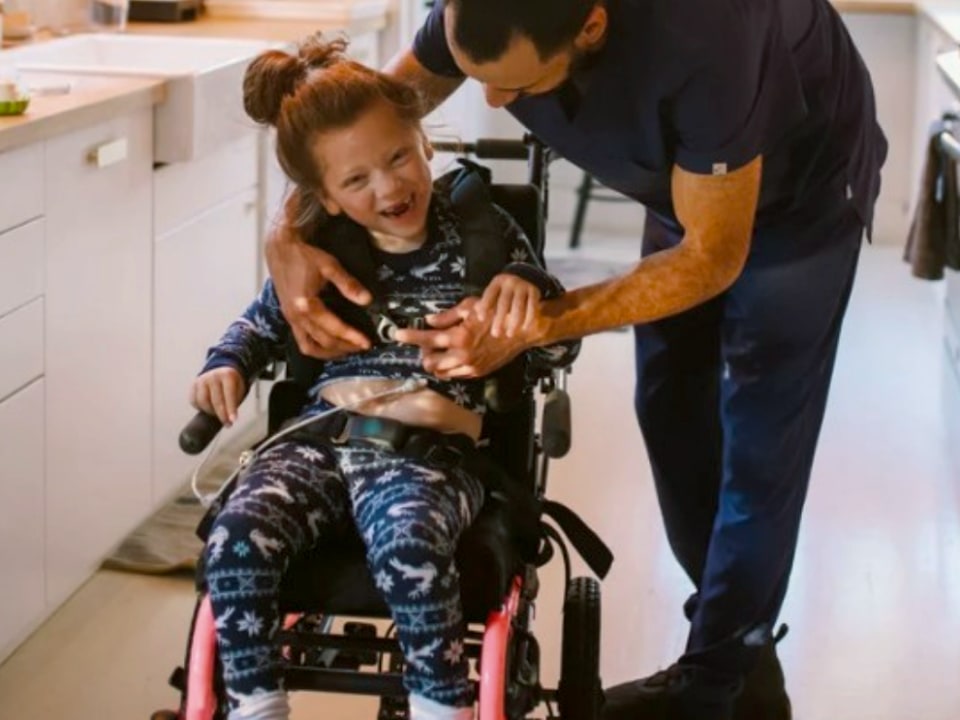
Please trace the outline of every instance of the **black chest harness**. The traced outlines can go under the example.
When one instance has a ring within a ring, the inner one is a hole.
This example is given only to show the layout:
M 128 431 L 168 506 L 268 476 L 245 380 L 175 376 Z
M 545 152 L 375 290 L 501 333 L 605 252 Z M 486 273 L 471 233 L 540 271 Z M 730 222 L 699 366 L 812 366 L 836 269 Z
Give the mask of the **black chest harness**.
M 390 312 L 385 303 L 368 231 L 348 218 L 339 215 L 323 226 L 310 240 L 311 244 L 333 255 L 347 271 L 371 293 L 373 300 L 368 306 L 359 306 L 349 301 L 330 283 L 321 291 L 321 298 L 327 307 L 346 323 L 361 331 L 376 345 L 395 343 L 394 332 L 399 328 L 425 329 L 426 323 L 422 317 L 402 317 Z M 480 296 L 493 277 L 509 264 L 511 248 L 501 229 L 502 225 L 490 192 L 490 171 L 480 165 L 460 159 L 461 167 L 452 171 L 438 182 L 448 186 L 453 212 L 457 222 L 465 262 L 464 291 L 466 296 Z M 519 398 L 523 387 L 524 361 L 520 358 L 496 373 L 487 381 L 486 398 L 496 410 L 508 409 L 513 398 Z M 322 361 L 302 354 L 291 337 L 287 353 L 290 377 L 306 388 L 321 371 Z
M 464 289 L 466 295 L 480 295 L 492 278 L 508 264 L 510 249 L 502 234 L 489 189 L 490 176 L 488 169 L 461 159 L 461 167 L 439 181 L 449 184 L 452 208 L 457 219 L 465 261 Z M 346 270 L 371 292 L 374 300 L 368 307 L 360 308 L 348 302 L 331 285 L 325 290 L 323 299 L 340 312 L 350 315 L 343 318 L 368 335 L 374 343 L 393 343 L 392 330 L 401 327 L 424 327 L 422 318 L 402 318 L 391 315 L 385 306 L 367 231 L 351 221 L 338 217 L 330 232 L 323 231 L 316 244 L 337 258 Z

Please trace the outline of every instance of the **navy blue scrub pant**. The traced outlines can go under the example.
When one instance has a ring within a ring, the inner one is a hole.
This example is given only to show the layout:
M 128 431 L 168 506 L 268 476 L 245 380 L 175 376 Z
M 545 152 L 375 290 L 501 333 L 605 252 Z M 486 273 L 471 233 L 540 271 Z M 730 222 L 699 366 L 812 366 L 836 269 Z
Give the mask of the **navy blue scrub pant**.
M 852 207 L 841 201 L 835 209 L 756 231 L 747 265 L 736 283 L 720 297 L 680 315 L 635 328 L 637 376 L 636 409 L 652 465 L 661 510 L 671 548 L 697 590 L 685 607 L 691 627 L 684 661 L 740 675 L 754 662 L 756 639 L 768 637 L 784 599 L 842 323 L 856 269 L 863 226 Z M 679 243 L 680 234 L 648 212 L 644 241 L 644 256 Z

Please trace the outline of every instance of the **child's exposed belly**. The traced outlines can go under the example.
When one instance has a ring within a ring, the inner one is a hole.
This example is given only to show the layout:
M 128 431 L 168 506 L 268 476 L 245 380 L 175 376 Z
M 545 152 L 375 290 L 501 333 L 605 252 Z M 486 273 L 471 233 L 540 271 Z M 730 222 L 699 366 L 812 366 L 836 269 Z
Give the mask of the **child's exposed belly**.
M 446 433 L 467 435 L 476 441 L 480 437 L 482 421 L 481 415 L 458 405 L 452 400 L 428 388 L 393 396 L 364 401 L 373 396 L 399 387 L 404 382 L 400 380 L 365 378 L 349 378 L 326 385 L 319 392 L 323 399 L 335 405 L 341 406 L 358 402 L 363 402 L 353 411 L 366 415 L 390 418 L 412 426 L 423 427 Z

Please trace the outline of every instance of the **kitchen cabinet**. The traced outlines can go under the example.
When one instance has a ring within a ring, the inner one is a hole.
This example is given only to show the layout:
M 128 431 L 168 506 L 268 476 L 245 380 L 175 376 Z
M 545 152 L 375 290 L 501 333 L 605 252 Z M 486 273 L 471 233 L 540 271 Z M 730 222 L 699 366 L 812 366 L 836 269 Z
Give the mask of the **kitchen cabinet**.
M 917 17 L 916 36 L 917 60 L 916 66 L 914 103 L 915 131 L 912 144 L 911 183 L 911 207 L 915 204 L 928 148 L 930 125 L 946 112 L 960 112 L 960 102 L 937 69 L 936 58 L 941 54 L 957 48 L 957 43 L 929 18 L 921 14 Z
M 0 661 L 25 637 L 45 615 L 44 530 L 44 381 L 39 379 L 0 402 L 0 466 L 2 473 L 0 484 L 0 575 L 3 579 L 3 590 L 0 594 Z
M 912 104 L 903 100 L 912 96 L 917 64 L 916 51 L 916 18 L 911 14 L 850 12 L 843 15 L 844 21 L 870 73 L 874 86 L 879 122 L 888 140 L 888 155 L 882 171 L 880 195 L 875 208 L 873 237 L 876 244 L 903 245 L 909 225 L 912 202 L 911 165 L 911 142 L 915 135 L 915 118 Z
M 157 506 L 184 483 L 198 459 L 181 453 L 177 444 L 178 433 L 194 412 L 187 402 L 189 385 L 203 364 L 206 349 L 216 341 L 227 327 L 256 296 L 259 255 L 257 212 L 257 188 L 251 187 L 224 200 L 192 220 L 156 240 L 154 266 L 154 352 L 153 503 Z M 252 416 L 251 409 L 257 400 L 248 400 L 241 409 L 240 427 Z
M 3 189 L 3 201 L 0 205 L 0 232 L 22 224 L 41 215 L 43 211 L 43 143 L 37 143 L 0 153 L 0 169 L 4 180 Z
M 41 218 L 0 233 L 0 400 L 12 394 L 42 374 L 44 361 L 44 313 L 42 296 L 43 290 L 44 224 Z
M 955 379 L 960 383 L 960 272 L 947 269 L 945 273 L 946 279 L 946 305 L 944 322 L 945 326 L 945 340 L 948 363 L 953 370 Z
M 38 298 L 24 306 L 0 317 L 0 399 L 11 394 L 43 374 L 44 361 L 43 352 L 44 313 L 42 298 Z
M 45 519 L 44 380 L 44 276 L 45 226 L 43 218 L 43 143 L 37 143 L 0 154 L 0 177 L 17 177 L 17 182 L 4 189 L 4 201 L 0 206 L 0 576 L 4 585 L 0 596 L 0 661 L 45 617 Z
M 282 220 L 283 203 L 290 189 L 290 183 L 280 166 L 276 154 L 275 131 L 271 129 L 262 133 L 259 145 L 260 181 L 260 202 L 262 207 L 259 232 L 262 240 L 259 253 L 258 280 L 258 289 L 269 276 L 269 271 L 263 246 L 275 224 Z M 273 384 L 273 380 L 261 379 L 257 384 L 257 400 L 258 408 L 261 413 L 267 413 L 269 405 L 269 394 Z
M 169 164 L 154 171 L 153 360 L 152 503 L 155 508 L 168 499 L 188 479 L 199 458 L 184 455 L 178 448 L 179 431 L 195 412 L 187 402 L 190 384 L 203 364 L 206 350 L 255 297 L 260 279 L 259 263 L 263 222 L 261 168 L 262 130 L 252 129 L 240 139 L 188 163 Z M 239 429 L 255 413 L 256 399 L 250 399 L 241 406 L 240 419 L 235 428 L 222 432 L 221 443 Z
M 94 571 L 104 556 L 150 510 L 151 414 L 152 111 L 147 109 L 47 139 L 44 156 L 46 238 L 46 297 L 45 359 L 46 379 L 46 574 L 48 607 L 56 607 Z
M 44 224 L 41 217 L 25 224 L 0 233 L 0 315 L 6 314 L 42 294 L 44 271 Z M 2 159 L 0 159 L 0 172 L 2 172 Z

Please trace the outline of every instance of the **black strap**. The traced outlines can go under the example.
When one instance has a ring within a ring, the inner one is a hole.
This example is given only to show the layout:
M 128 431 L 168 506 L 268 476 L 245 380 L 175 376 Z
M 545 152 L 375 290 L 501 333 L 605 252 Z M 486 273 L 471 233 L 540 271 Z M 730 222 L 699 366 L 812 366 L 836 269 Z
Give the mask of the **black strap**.
M 345 216 L 337 216 L 326 223 L 319 229 L 315 244 L 337 258 L 341 265 L 373 294 L 376 295 L 379 288 L 379 283 L 376 273 L 376 267 L 370 245 L 370 239 L 368 231 Z
M 365 443 L 384 448 L 395 453 L 442 464 L 460 464 L 463 456 L 476 451 L 476 445 L 471 438 L 463 434 L 444 433 L 436 430 L 414 426 L 389 418 L 364 415 L 347 411 L 342 411 L 305 425 L 302 429 L 291 434 L 291 438 L 318 444 L 340 445 L 355 442 Z
M 552 552 L 542 553 L 541 542 L 547 534 L 540 516 L 546 516 L 553 520 L 591 570 L 601 579 L 607 575 L 613 562 L 613 554 L 596 533 L 571 509 L 558 502 L 544 499 L 539 501 L 530 488 L 523 486 L 512 478 L 495 462 L 483 453 L 478 452 L 464 457 L 464 469 L 482 479 L 491 498 L 505 503 L 508 509 L 512 525 L 519 541 L 521 556 L 527 562 L 543 565 L 552 556 Z
M 461 158 L 460 167 L 439 184 L 449 183 L 451 200 L 459 225 L 466 264 L 466 282 L 468 294 L 481 292 L 489 283 L 510 261 L 509 248 L 501 231 L 490 190 L 491 177 L 489 169 Z M 367 288 L 376 299 L 379 295 L 380 283 L 376 273 L 376 264 L 370 247 L 369 232 L 346 217 L 336 217 L 322 227 L 316 244 L 334 255 L 345 269 Z
M 466 160 L 460 160 L 461 167 L 442 179 L 439 184 L 449 184 L 452 203 L 458 220 L 465 260 L 465 290 L 467 295 L 479 295 L 497 273 L 509 263 L 509 250 L 500 229 L 489 186 L 491 179 L 489 169 Z M 331 219 L 321 227 L 312 243 L 333 255 L 348 272 L 369 290 L 374 299 L 370 305 L 361 308 L 348 301 L 331 284 L 325 288 L 322 296 L 327 305 L 345 322 L 362 331 L 375 343 L 391 342 L 390 327 L 399 325 L 382 304 L 382 293 L 368 231 L 348 218 L 340 216 Z
M 574 547 L 593 572 L 601 579 L 607 575 L 613 562 L 613 554 L 596 533 L 575 513 L 563 504 L 545 499 L 543 503 L 543 514 L 550 518 L 557 524 Z
M 379 318 L 384 314 L 380 282 L 376 273 L 376 265 L 370 245 L 369 232 L 347 217 L 337 217 L 322 228 L 318 245 L 336 258 L 347 272 L 360 282 L 370 293 L 374 299 L 370 305 L 363 307 L 354 304 L 344 298 L 331 283 L 324 288 L 322 297 L 329 307 L 341 320 L 363 332 L 375 343 L 380 341 L 378 333 Z
M 467 295 L 480 295 L 495 275 L 501 271 L 510 261 L 509 250 L 500 229 L 490 190 L 490 173 L 488 169 L 467 160 L 460 159 L 461 167 L 453 178 L 451 188 L 451 199 L 459 220 L 466 265 L 465 276 L 465 289 Z

